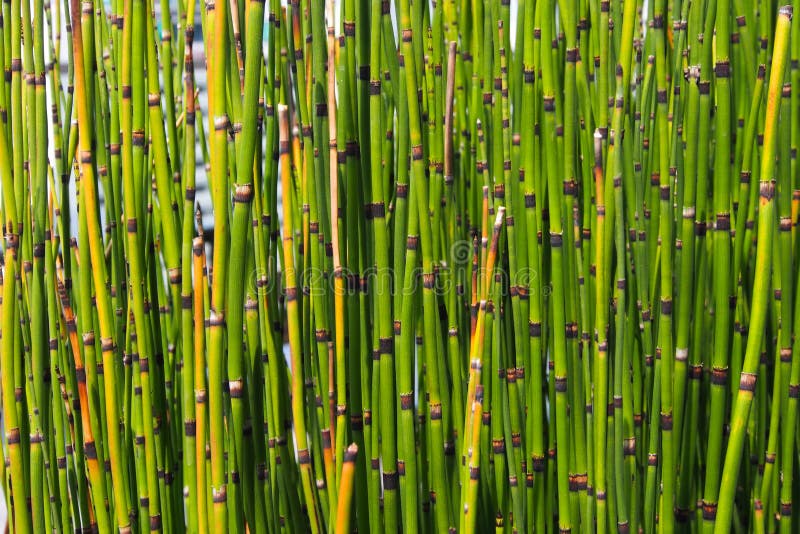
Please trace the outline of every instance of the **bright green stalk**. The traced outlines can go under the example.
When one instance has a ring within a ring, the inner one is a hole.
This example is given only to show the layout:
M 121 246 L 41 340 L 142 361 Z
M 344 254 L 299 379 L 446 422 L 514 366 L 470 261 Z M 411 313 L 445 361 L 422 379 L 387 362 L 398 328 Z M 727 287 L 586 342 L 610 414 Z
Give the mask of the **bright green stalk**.
M 280 104 L 278 108 L 280 130 L 279 145 L 281 156 L 281 166 L 284 221 L 283 225 L 284 253 L 284 288 L 286 296 L 287 316 L 292 366 L 292 409 L 298 460 L 301 471 L 301 481 L 306 504 L 310 518 L 312 532 L 319 532 L 320 525 L 317 513 L 315 493 L 312 488 L 311 462 L 306 433 L 303 401 L 302 358 L 299 335 L 296 276 L 294 264 L 292 210 L 290 203 L 289 138 L 287 108 Z
M 414 208 L 416 200 L 414 189 L 409 195 L 408 172 L 407 166 L 401 165 L 398 170 L 395 197 L 394 251 L 405 250 L 405 254 L 396 253 L 394 270 L 395 276 L 394 312 L 397 388 L 400 399 L 400 411 L 398 417 L 398 463 L 404 466 L 405 474 L 400 477 L 401 503 L 404 527 L 410 531 L 418 530 L 418 459 L 416 451 L 414 424 L 414 338 L 414 313 L 418 306 L 414 275 L 418 259 L 419 222 L 418 211 Z M 398 84 L 398 116 L 397 120 L 398 156 L 399 161 L 407 160 L 409 154 L 408 111 L 405 69 L 400 69 Z M 404 56 L 399 54 L 399 64 L 404 67 Z
M 556 442 L 562 446 L 561 453 L 557 458 L 558 520 L 559 530 L 569 530 L 572 523 L 568 497 L 569 449 L 569 430 L 567 424 L 567 360 L 566 353 L 563 262 L 562 193 L 560 174 L 556 166 L 556 158 L 550 157 L 546 161 L 547 193 L 550 218 L 551 274 L 552 292 L 551 296 L 554 344 L 554 379 L 556 395 L 555 413 L 556 427 Z M 551 154 L 555 152 L 556 98 L 555 96 L 555 70 L 552 64 L 552 56 L 545 50 L 542 55 L 542 68 L 544 111 L 543 133 L 546 148 Z M 545 44 L 550 42 L 555 21 L 546 17 L 542 22 L 542 40 Z M 598 485 L 597 492 L 598 500 L 603 500 L 605 496 L 604 488 Z M 607 351 L 607 343 L 600 345 L 600 350 Z M 605 443 L 604 437 L 596 442 Z
M 310 80 L 306 78 L 306 53 L 301 34 L 300 8 L 295 0 L 292 4 L 291 18 L 293 27 L 294 68 L 297 75 L 295 89 L 298 102 L 298 116 L 302 138 L 302 160 L 298 159 L 303 209 L 302 225 L 304 236 L 305 263 L 303 273 L 315 273 L 307 278 L 310 293 L 309 306 L 302 309 L 309 322 L 304 325 L 303 332 L 311 332 L 312 319 L 316 357 L 308 360 L 309 368 L 313 375 L 314 395 L 321 397 L 322 388 L 329 387 L 328 343 L 330 339 L 328 324 L 328 295 L 321 276 L 327 273 L 327 260 L 324 249 L 327 223 L 324 214 L 326 203 L 319 200 L 325 187 L 323 175 L 324 167 L 315 161 L 320 149 L 314 146 L 314 125 L 317 121 L 311 115 L 311 104 L 315 102 L 315 82 L 313 73 Z M 329 432 L 331 421 L 331 402 L 323 402 L 316 410 L 317 424 L 321 425 L 321 431 Z M 336 493 L 332 479 L 330 485 L 326 482 L 324 488 L 320 488 L 321 499 L 323 506 L 323 519 L 327 520 L 330 515 L 328 492 Z M 320 474 L 317 479 L 334 478 L 334 466 L 328 454 L 322 457 L 326 476 Z M 315 46 L 316 51 L 309 60 L 312 68 L 319 52 Z M 311 432 L 312 442 L 317 445 L 317 432 Z M 302 30 L 310 21 L 304 16 Z M 326 134 L 321 127 L 317 135 L 321 137 Z M 306 41 L 312 38 L 306 31 Z M 317 454 L 315 461 L 320 461 Z M 336 501 L 334 494 L 332 501 Z M 306 271 L 309 266 L 312 270 Z
M 524 174 L 523 190 L 525 210 L 525 223 L 532 236 L 528 244 L 528 269 L 537 276 L 530 278 L 528 291 L 530 300 L 528 323 L 530 362 L 527 372 L 529 377 L 527 395 L 529 430 L 526 430 L 528 450 L 529 473 L 532 473 L 533 495 L 533 524 L 537 530 L 543 529 L 545 509 L 543 501 L 544 495 L 544 401 L 542 397 L 543 381 L 541 326 L 541 308 L 542 304 L 541 287 L 540 246 L 537 239 L 536 184 L 535 177 L 537 173 L 534 150 L 536 141 L 533 128 L 522 128 L 521 143 L 522 161 L 520 165 L 520 175 Z M 526 38 L 524 42 L 522 104 L 522 115 L 533 119 L 537 107 L 535 103 L 535 94 L 534 41 Z M 532 27 L 534 23 L 534 2 L 526 1 L 524 11 L 525 27 Z
M 689 357 L 689 337 L 692 308 L 694 301 L 694 278 L 692 274 L 695 267 L 695 245 L 694 219 L 697 193 L 695 180 L 687 180 L 684 186 L 682 205 L 682 219 L 678 231 L 681 242 L 677 307 L 675 362 L 675 373 L 685 375 Z M 697 144 L 698 130 L 698 121 L 693 119 L 697 114 L 699 103 L 699 68 L 693 65 L 689 71 L 688 96 L 686 130 L 686 151 L 684 163 L 685 176 L 696 176 L 699 148 Z M 676 433 L 682 430 L 684 409 L 685 383 L 676 384 L 674 414 L 673 420 L 676 428 Z M 681 521 L 687 503 L 681 491 L 690 483 L 684 478 L 689 474 L 684 469 L 678 479 L 676 505 L 676 520 Z M 685 453 L 684 447 L 679 443 L 680 449 Z M 686 463 L 681 459 L 680 466 Z
M 659 220 L 660 254 L 660 303 L 661 307 L 658 326 L 658 348 L 657 357 L 661 356 L 661 411 L 660 415 L 662 450 L 662 494 L 660 512 L 660 526 L 666 532 L 672 532 L 674 528 L 674 516 L 672 512 L 674 504 L 675 460 L 672 430 L 673 426 L 673 346 L 672 313 L 673 296 L 672 285 L 673 254 L 672 249 L 674 245 L 673 230 L 673 219 L 671 207 L 671 175 L 669 167 L 670 154 L 667 121 L 667 101 L 665 39 L 664 18 L 665 4 L 658 1 L 655 6 L 654 20 L 656 56 L 656 123 L 658 139 L 658 163 L 652 167 L 658 171 L 660 198 Z
M 150 2 L 145 1 L 145 11 L 147 48 L 146 53 L 147 75 L 147 96 L 149 127 L 153 156 L 159 214 L 163 231 L 161 235 L 161 245 L 166 265 L 171 297 L 172 309 L 177 313 L 180 308 L 180 247 L 179 242 L 180 214 L 177 209 L 177 201 L 173 197 L 173 188 L 170 182 L 172 174 L 163 122 L 163 114 L 157 64 L 154 24 Z M 174 334 L 170 329 L 167 334 L 170 342 L 174 342 Z
M 594 405 L 601 411 L 595 422 L 595 467 L 594 478 L 598 509 L 598 528 L 601 532 L 606 528 L 604 494 L 606 481 L 604 456 L 606 452 L 602 444 L 606 442 L 606 418 L 602 415 L 608 402 L 608 365 L 605 361 L 608 353 L 608 314 L 609 286 L 612 280 L 611 271 L 611 244 L 614 240 L 618 249 L 622 246 L 619 232 L 624 226 L 624 214 L 621 197 L 623 149 L 621 136 L 625 111 L 625 101 L 628 96 L 631 78 L 630 64 L 632 48 L 630 44 L 632 40 L 634 16 L 634 2 L 625 2 L 622 31 L 622 45 L 616 68 L 616 92 L 611 134 L 607 157 L 610 163 L 602 180 L 598 179 L 596 185 L 598 227 L 597 238 L 597 320 L 595 330 L 598 339 L 594 377 L 595 391 Z M 627 522 L 625 507 L 620 498 L 619 505 L 624 516 L 620 521 Z M 624 308 L 624 297 L 617 305 L 617 312 Z M 624 337 L 618 337 L 615 343 L 624 344 Z M 600 164 L 600 155 L 596 149 L 596 164 Z M 621 320 L 617 319 L 617 329 L 622 328 Z M 622 490 L 621 479 L 618 473 L 617 482 Z M 616 359 L 622 355 L 617 346 Z M 595 134 L 596 145 L 602 138 L 602 132 L 599 140 Z M 615 426 L 622 423 L 615 420 Z M 609 198 L 613 192 L 614 199 Z
M 714 352 L 712 360 L 712 372 L 714 377 L 727 375 L 730 313 L 728 302 L 730 291 L 730 163 L 730 130 L 727 126 L 730 122 L 729 44 L 728 33 L 730 2 L 720 0 L 717 4 L 716 23 L 716 33 L 722 36 L 716 47 L 716 76 L 717 108 L 716 117 L 718 124 L 716 129 L 714 187 L 714 209 L 716 213 L 716 223 L 713 241 L 714 247 L 714 315 L 715 321 Z M 711 418 L 708 431 L 712 434 L 721 433 L 726 403 L 726 380 L 712 380 L 711 391 Z M 704 507 L 715 507 L 719 489 L 716 468 L 709 467 L 704 494 Z M 710 467 L 719 462 L 719 452 L 709 447 L 707 461 Z M 703 527 L 708 532 L 713 525 L 713 516 L 710 523 Z
M 368 217 L 372 220 L 375 243 L 374 255 L 376 272 L 375 279 L 375 311 L 374 324 L 377 331 L 378 343 L 377 349 L 380 356 L 380 370 L 378 379 L 380 391 L 380 416 L 381 458 L 383 463 L 384 519 L 387 525 L 398 525 L 398 507 L 397 501 L 398 477 L 396 466 L 397 458 L 395 379 L 394 374 L 394 356 L 391 308 L 391 280 L 389 258 L 389 241 L 386 217 L 384 183 L 381 171 L 382 157 L 382 103 L 380 87 L 382 39 L 381 22 L 381 1 L 373 0 L 371 4 L 370 61 L 370 89 L 369 106 L 371 118 L 370 157 L 370 166 L 372 201 Z
M 34 31 L 33 38 L 35 61 L 32 83 L 28 74 L 28 86 L 33 85 L 34 99 L 27 104 L 34 110 L 36 143 L 30 145 L 31 193 L 33 208 L 33 281 L 30 304 L 31 320 L 30 329 L 31 361 L 30 372 L 33 378 L 33 387 L 27 397 L 32 400 L 33 407 L 31 411 L 33 424 L 30 440 L 31 454 L 31 491 L 33 528 L 38 531 L 45 529 L 45 499 L 48 494 L 43 472 L 46 464 L 43 450 L 49 437 L 48 405 L 49 385 L 45 383 L 45 355 L 48 336 L 47 316 L 48 312 L 44 281 L 45 231 L 48 226 L 46 214 L 47 198 L 47 131 L 44 63 L 43 0 L 37 0 L 34 4 Z
M 212 54 L 209 59 L 212 85 L 209 89 L 209 126 L 214 128 L 211 134 L 211 171 L 210 182 L 216 222 L 213 264 L 213 282 L 211 298 L 210 330 L 208 360 L 210 441 L 211 445 L 211 482 L 214 525 L 228 525 L 226 470 L 223 457 L 224 441 L 222 385 L 223 377 L 223 341 L 225 314 L 225 291 L 227 282 L 228 250 L 228 157 L 227 136 L 230 123 L 226 109 L 226 89 L 228 50 L 227 29 L 228 9 L 225 1 L 215 2 L 214 12 L 208 14 L 208 26 L 213 26 Z
M 797 418 L 797 401 L 800 390 L 800 361 L 797 357 L 798 346 L 795 344 L 792 348 L 792 361 L 788 386 L 787 415 L 784 421 L 785 430 L 782 435 L 782 443 L 781 447 L 783 479 L 781 486 L 780 501 L 781 513 L 780 528 L 782 533 L 791 531 L 793 521 L 789 512 L 793 511 L 793 493 L 790 481 L 794 478 L 793 469 L 794 462 L 795 434 L 792 429 L 796 428 Z M 796 309 L 793 317 L 795 331 L 800 325 L 800 314 Z M 800 296 L 800 284 L 795 284 L 795 304 Z
M 197 237 L 193 239 L 192 250 L 192 270 L 195 281 L 193 293 L 194 342 L 194 353 L 185 356 L 194 358 L 194 392 L 196 427 L 195 453 L 196 476 L 195 488 L 198 532 L 205 532 L 208 527 L 208 478 L 206 466 L 207 402 L 207 394 L 205 366 L 205 332 L 204 323 L 205 313 L 204 306 L 207 284 L 204 273 L 206 267 L 205 262 L 204 242 L 202 237 Z M 193 451 L 185 451 L 186 455 Z
M 432 489 L 436 494 L 436 501 L 433 506 L 436 519 L 436 528 L 441 531 L 447 530 L 453 524 L 450 516 L 450 502 L 444 462 L 444 439 L 441 416 L 441 404 L 439 375 L 435 352 L 436 348 L 435 322 L 436 312 L 436 296 L 433 291 L 434 287 L 433 256 L 436 252 L 431 250 L 431 226 L 428 217 L 428 190 L 424 180 L 423 150 L 420 123 L 420 112 L 417 97 L 418 82 L 417 71 L 417 60 L 413 49 L 414 43 L 421 41 L 419 33 L 415 42 L 411 25 L 411 15 L 408 0 L 401 0 L 399 24 L 402 38 L 401 52 L 405 59 L 406 90 L 409 113 L 409 130 L 411 150 L 411 187 L 417 189 L 417 207 L 419 211 L 420 229 L 420 242 L 422 250 L 423 305 L 424 316 L 428 318 L 424 323 L 426 344 L 424 344 L 426 368 L 426 382 L 428 386 L 430 417 L 430 426 L 432 482 Z
M 197 485 L 198 469 L 205 458 L 199 459 L 195 453 L 197 438 L 197 417 L 195 407 L 195 341 L 193 306 L 197 306 L 193 301 L 193 252 L 193 224 L 195 189 L 195 129 L 196 113 L 194 93 L 194 66 L 192 49 L 194 30 L 194 0 L 188 0 L 186 7 L 184 98 L 184 152 L 182 177 L 184 198 L 181 261 L 182 278 L 181 283 L 181 327 L 182 331 L 181 386 L 181 405 L 184 429 L 183 448 L 183 482 L 187 512 L 187 524 L 189 532 L 197 532 L 201 523 L 205 525 L 205 512 L 201 517 L 200 510 L 204 511 L 204 494 L 199 494 L 198 488 L 205 487 L 205 479 L 202 485 Z M 205 436 L 204 428 L 199 440 L 204 446 Z M 194 280 L 196 286 L 201 287 L 202 275 L 199 280 Z
M 732 519 L 735 482 L 738 477 L 747 420 L 752 402 L 757 378 L 756 367 L 761 347 L 766 317 L 767 298 L 770 291 L 770 271 L 768 265 L 773 243 L 775 208 L 774 158 L 779 134 L 778 121 L 781 88 L 787 59 L 792 10 L 790 6 L 782 6 L 779 11 L 775 33 L 775 40 L 767 100 L 767 109 L 764 136 L 763 157 L 761 163 L 761 173 L 755 279 L 753 289 L 753 299 L 745 359 L 743 364 L 739 390 L 731 417 L 731 430 L 728 448 L 726 452 L 720 487 L 719 505 L 714 532 L 724 532 L 728 530 Z
M 19 222 L 15 201 L 12 193 L 14 189 L 14 176 L 11 163 L 9 147 L 5 129 L 0 130 L 0 160 L 4 198 L 4 223 L 6 239 L 5 250 L 5 265 L 3 281 L 3 290 L 2 331 L 6 333 L 2 340 L 3 398 L 5 435 L 11 483 L 17 489 L 16 493 L 24 495 L 26 467 L 23 462 L 19 423 L 15 407 L 15 394 L 13 384 L 15 361 L 15 336 L 10 334 L 16 330 L 17 320 L 16 302 L 17 298 L 17 265 L 19 250 Z M 9 510 L 9 517 L 13 513 L 14 532 L 28 532 L 31 528 L 31 518 L 26 507 L 18 505 Z
M 243 371 L 243 314 L 244 286 L 241 282 L 244 277 L 245 261 L 245 248 L 247 244 L 247 228 L 251 221 L 250 209 L 254 191 L 253 184 L 253 161 L 257 129 L 258 100 L 261 77 L 264 2 L 253 2 L 248 9 L 246 39 L 242 130 L 238 137 L 236 169 L 236 183 L 233 197 L 234 201 L 228 276 L 227 281 L 227 306 L 228 380 L 231 399 L 232 423 L 232 436 L 234 444 L 233 458 L 229 458 L 229 462 L 248 479 L 244 471 L 247 467 L 244 456 L 245 443 L 249 451 L 254 443 L 243 435 L 244 415 L 244 400 L 249 395 L 245 390 Z M 252 522 L 256 521 L 255 517 L 247 519 Z M 263 510 L 263 504 L 257 508 Z

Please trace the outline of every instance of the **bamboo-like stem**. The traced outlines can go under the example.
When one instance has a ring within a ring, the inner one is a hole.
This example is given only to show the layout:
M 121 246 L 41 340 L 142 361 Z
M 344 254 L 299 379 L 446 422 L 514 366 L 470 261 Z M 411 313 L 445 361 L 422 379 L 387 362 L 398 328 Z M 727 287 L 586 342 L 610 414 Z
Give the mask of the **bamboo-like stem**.
M 181 327 L 182 331 L 181 388 L 181 405 L 183 416 L 183 446 L 184 498 L 188 511 L 187 524 L 190 531 L 203 531 L 207 524 L 205 505 L 205 492 L 200 492 L 200 488 L 205 488 L 205 476 L 202 484 L 198 484 L 198 470 L 205 465 L 205 457 L 198 458 L 196 453 L 198 421 L 195 399 L 195 380 L 198 373 L 195 360 L 195 325 L 197 321 L 195 309 L 202 309 L 194 300 L 195 294 L 194 287 L 202 288 L 201 284 L 193 281 L 197 279 L 202 280 L 202 273 L 195 270 L 193 264 L 193 229 L 195 186 L 195 140 L 196 107 L 194 95 L 194 67 L 193 50 L 195 1 L 189 0 L 186 4 L 186 24 L 184 62 L 185 126 L 184 130 L 183 191 L 184 200 L 182 227 L 181 270 Z M 205 452 L 205 427 L 203 426 L 200 441 Z M 206 370 L 204 364 L 199 369 Z
M 410 8 L 408 0 L 401 0 L 399 25 L 402 36 L 402 50 L 405 68 L 406 94 L 408 104 L 409 130 L 412 163 L 411 168 L 411 187 L 416 189 L 417 207 L 419 214 L 420 243 L 422 251 L 423 302 L 424 314 L 428 319 L 425 323 L 425 337 L 428 341 L 425 345 L 426 381 L 429 391 L 428 403 L 430 415 L 430 430 L 432 465 L 431 490 L 437 495 L 434 507 L 437 530 L 446 530 L 451 526 L 449 497 L 444 464 L 444 440 L 441 416 L 441 404 L 439 375 L 435 355 L 435 343 L 436 337 L 433 329 L 436 306 L 436 299 L 433 290 L 434 279 L 430 222 L 427 217 L 428 201 L 428 192 L 423 180 L 424 169 L 422 140 L 420 124 L 420 112 L 417 99 L 417 63 L 413 49 L 414 42 L 421 42 L 421 36 L 413 37 Z
M 482 374 L 483 360 L 482 356 L 485 349 L 485 327 L 487 307 L 495 305 L 489 301 L 488 287 L 484 285 L 486 293 L 482 295 L 477 320 L 476 329 L 471 339 L 470 352 L 470 367 L 467 394 L 467 402 L 470 407 L 465 419 L 464 426 L 466 433 L 464 437 L 464 449 L 462 453 L 462 461 L 466 466 L 469 482 L 462 487 L 463 514 L 461 518 L 461 530 L 468 532 L 474 531 L 476 524 L 475 519 L 477 515 L 476 502 L 476 487 L 480 474 L 480 454 L 478 450 L 480 441 L 483 398 Z M 495 262 L 497 261 L 498 240 L 503 223 L 504 208 L 500 207 L 497 212 L 486 264 L 486 281 L 489 285 L 494 279 Z
M 351 506 L 351 501 L 353 493 L 355 470 L 354 466 L 358 451 L 357 444 L 352 444 L 345 450 L 341 478 L 341 482 L 338 495 L 339 499 L 337 506 L 338 514 L 336 520 L 336 532 L 347 532 L 350 530 Z
M 279 147 L 281 162 L 281 167 L 284 217 L 283 234 L 284 263 L 283 268 L 291 359 L 292 387 L 292 412 L 294 427 L 294 435 L 301 475 L 301 481 L 305 500 L 311 522 L 312 532 L 318 532 L 320 527 L 317 512 L 316 494 L 312 489 L 311 459 L 306 434 L 306 425 L 303 404 L 303 376 L 302 357 L 299 335 L 296 276 L 294 263 L 292 213 L 290 196 L 289 143 L 288 109 L 280 104 L 278 108 L 279 128 Z
M 114 506 L 118 528 L 124 531 L 129 528 L 127 494 L 120 439 L 117 393 L 115 359 L 117 347 L 112 326 L 112 316 L 111 305 L 108 293 L 100 292 L 96 298 L 101 338 L 101 348 L 103 356 L 103 366 L 107 371 L 104 376 L 107 416 L 109 421 L 108 432 L 112 477 L 114 485 Z M 85 211 L 81 217 L 86 217 L 89 230 L 89 244 L 92 262 L 91 267 L 95 287 L 104 287 L 107 279 L 99 220 L 97 218 L 97 194 L 95 190 L 94 167 L 89 118 L 89 98 L 86 94 L 84 60 L 83 53 L 75 55 L 75 97 L 77 104 L 79 131 L 80 159 L 82 179 L 81 197 Z M 82 23 L 80 19 L 78 1 L 72 0 L 71 5 L 73 28 L 73 48 L 82 48 L 78 45 L 83 42 Z M 94 38 L 89 30 L 88 38 Z M 87 451 L 87 457 L 92 458 Z
M 753 304 L 750 320 L 750 330 L 752 334 L 748 336 L 747 347 L 740 380 L 739 390 L 731 417 L 731 434 L 724 462 L 720 486 L 721 490 L 714 532 L 724 532 L 730 528 L 733 510 L 734 481 L 738 476 L 744 438 L 744 434 L 757 379 L 756 366 L 762 342 L 767 301 L 770 285 L 770 271 L 765 267 L 773 247 L 775 190 L 774 175 L 774 157 L 779 134 L 777 125 L 780 107 L 780 94 L 788 56 L 792 11 L 790 6 L 780 7 L 776 25 L 774 53 L 767 96 L 767 109 L 764 131 L 764 146 L 761 167 L 758 242 L 756 256 L 756 274 L 753 291 Z
M 225 295 L 229 247 L 228 228 L 228 186 L 227 165 L 228 161 L 227 132 L 230 123 L 226 109 L 226 78 L 228 54 L 227 39 L 227 4 L 224 0 L 214 3 L 213 13 L 207 14 L 208 26 L 213 26 L 213 51 L 210 62 L 212 85 L 209 89 L 209 126 L 211 130 L 211 183 L 216 224 L 213 258 L 213 273 L 209 322 L 210 328 L 208 362 L 209 412 L 211 460 L 211 478 L 214 525 L 228 525 L 226 470 L 223 456 L 224 440 L 222 384 L 223 380 L 223 338 L 225 318 Z
M 244 450 L 253 448 L 253 442 L 244 433 L 244 400 L 248 395 L 244 381 L 243 330 L 244 285 L 240 282 L 244 275 L 247 228 L 251 220 L 250 211 L 254 193 L 253 180 L 253 159 L 256 151 L 257 113 L 259 102 L 259 89 L 261 80 L 264 3 L 257 2 L 248 7 L 242 111 L 244 118 L 238 138 L 236 165 L 237 172 L 233 195 L 233 206 L 231 235 L 238 238 L 232 238 L 228 261 L 226 299 L 226 318 L 228 350 L 227 359 L 227 378 L 231 401 L 232 429 L 231 435 L 234 443 L 234 456 L 228 460 L 233 467 L 230 476 L 238 478 L 241 469 L 247 471 Z M 251 517 L 247 519 L 254 524 L 263 524 L 264 518 Z M 254 500 L 259 501 L 262 497 L 257 493 Z M 257 505 L 256 509 L 263 510 L 263 505 Z M 242 471 L 242 478 L 250 478 Z

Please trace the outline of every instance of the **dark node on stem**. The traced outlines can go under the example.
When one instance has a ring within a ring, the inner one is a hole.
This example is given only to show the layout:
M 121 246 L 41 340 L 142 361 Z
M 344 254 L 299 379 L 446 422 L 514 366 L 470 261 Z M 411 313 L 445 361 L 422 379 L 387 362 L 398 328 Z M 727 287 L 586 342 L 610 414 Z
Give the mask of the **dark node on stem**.
M 162 527 L 161 514 L 156 514 L 158 515 L 150 516 L 149 521 L 151 531 L 160 531 Z
M 228 386 L 231 398 L 242 398 L 243 388 L 243 381 L 242 378 L 231 380 L 228 382 Z
M 579 489 L 578 485 L 578 481 L 577 479 L 579 475 L 574 474 L 570 474 L 568 478 L 569 490 L 571 492 L 577 492 Z
M 718 367 L 713 367 L 711 375 L 711 382 L 713 385 L 724 386 L 727 381 L 728 368 L 726 367 L 722 368 Z
M 740 174 L 740 184 L 749 184 L 751 180 L 751 171 L 747 170 L 742 170 Z
M 740 380 L 739 390 L 743 391 L 754 392 L 757 380 L 757 375 L 753 373 L 742 372 Z
M 707 225 L 705 221 L 695 221 L 694 228 L 696 237 L 701 237 L 705 236 L 707 228 Z
M 234 203 L 251 203 L 253 196 L 253 183 L 246 183 L 244 184 L 237 184 L 234 191 L 233 200 Z
M 194 437 L 196 433 L 196 421 L 193 419 L 188 419 L 184 421 L 184 432 L 187 437 Z
M 11 428 L 6 434 L 7 444 L 11 445 L 14 444 L 19 444 L 21 439 L 21 434 L 19 428 Z
M 532 69 L 524 69 L 523 74 L 523 79 L 524 83 L 528 84 L 530 83 L 534 83 L 535 77 L 535 71 Z
M 492 439 L 492 449 L 494 454 L 505 454 L 505 443 L 504 439 L 500 438 L 501 439 Z
M 92 460 L 97 460 L 97 452 L 96 447 L 94 441 L 88 441 L 84 443 L 84 453 L 87 459 Z
M 661 427 L 663 431 L 668 431 L 672 430 L 673 426 L 673 415 L 670 413 L 661 413 L 660 417 Z
M 413 393 L 409 392 L 410 393 L 404 393 L 400 394 L 401 408 L 403 410 L 408 410 L 413 409 Z
M 92 331 L 88 331 L 83 334 L 82 339 L 83 345 L 88 347 L 89 346 L 93 346 L 95 342 L 95 339 L 94 334 Z
M 214 504 L 219 504 L 227 502 L 227 490 L 225 485 L 223 485 L 219 488 L 212 488 L 212 500 Z
M 316 329 L 315 332 L 315 340 L 319 343 L 327 343 L 330 339 L 330 335 L 328 329 Z
M 383 472 L 383 482 L 384 490 L 393 491 L 397 489 L 398 485 L 398 476 L 397 472 Z
M 367 220 L 378 218 L 385 218 L 385 203 L 382 201 L 378 202 L 369 203 L 365 205 L 365 211 Z
M 363 417 L 360 415 L 351 415 L 350 420 L 351 430 L 354 432 L 359 432 L 363 430 Z
M 331 438 L 330 429 L 322 429 L 321 431 L 322 445 L 324 449 L 330 449 L 332 445 Z
M 406 183 L 402 183 L 398 182 L 396 186 L 396 196 L 399 200 L 400 198 L 404 199 L 407 198 L 408 192 L 408 184 Z
M 623 441 L 623 454 L 626 456 L 631 456 L 635 455 L 636 451 L 636 440 L 634 436 L 630 438 L 625 438 Z
M 303 449 L 298 451 L 298 463 L 302 465 L 310 464 L 311 462 L 310 454 L 308 449 Z
M 567 377 L 564 376 L 562 377 L 555 376 L 555 391 L 558 392 L 562 392 L 562 393 L 567 391 Z
M 775 191 L 775 184 L 770 181 L 761 181 L 760 184 L 760 196 L 766 201 L 770 201 L 774 197 Z
M 716 519 L 717 507 L 717 503 L 710 503 L 703 500 L 702 507 L 702 514 L 703 520 L 709 521 L 713 521 Z
M 108 337 L 106 338 L 101 338 L 101 352 L 104 353 L 113 352 L 116 347 L 112 338 Z M 102 362 L 98 362 L 98 369 L 101 369 Z
M 433 289 L 435 284 L 435 277 L 434 273 L 422 273 L 423 283 L 423 289 Z
M 688 508 L 676 507 L 674 511 L 676 521 L 679 523 L 688 523 L 690 515 L 690 511 Z

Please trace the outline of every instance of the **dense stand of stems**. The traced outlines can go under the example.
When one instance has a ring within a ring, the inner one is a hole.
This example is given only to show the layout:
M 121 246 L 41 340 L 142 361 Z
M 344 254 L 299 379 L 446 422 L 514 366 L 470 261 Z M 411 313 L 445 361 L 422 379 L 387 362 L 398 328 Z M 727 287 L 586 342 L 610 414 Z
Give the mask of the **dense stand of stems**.
M 800 34 L 790 6 L 729 0 L 435 0 L 289 0 L 174 0 L 9 0 L 0 12 L 0 206 L 4 236 L 0 261 L 0 379 L 3 428 L 0 469 L 10 531 L 327 532 L 641 531 L 794 532 L 800 389 L 798 243 L 800 184 L 796 154 L 800 139 Z M 207 183 L 211 206 L 199 203 Z

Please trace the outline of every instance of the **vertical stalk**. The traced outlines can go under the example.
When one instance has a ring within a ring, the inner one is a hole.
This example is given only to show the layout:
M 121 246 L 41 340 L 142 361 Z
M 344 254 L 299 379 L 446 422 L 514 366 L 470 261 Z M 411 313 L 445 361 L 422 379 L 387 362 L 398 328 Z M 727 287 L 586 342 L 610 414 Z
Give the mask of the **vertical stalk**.
M 775 38 L 767 99 L 767 110 L 765 118 L 763 156 L 761 162 L 758 222 L 758 235 L 752 305 L 749 332 L 738 392 L 731 416 L 731 427 L 729 443 L 725 456 L 720 486 L 719 503 L 715 525 L 715 532 L 725 532 L 730 528 L 733 512 L 733 498 L 740 465 L 747 421 L 754 394 L 757 378 L 756 368 L 762 344 L 768 296 L 771 287 L 768 263 L 771 256 L 775 223 L 775 196 L 776 190 L 774 176 L 777 139 L 779 135 L 778 124 L 782 84 L 788 56 L 792 11 L 791 6 L 784 6 L 779 9 L 776 25 Z

